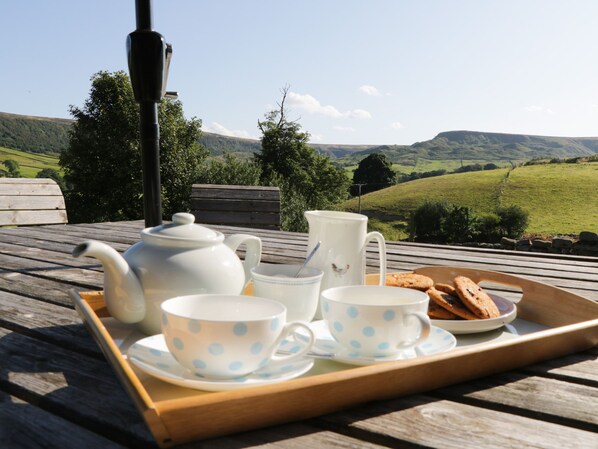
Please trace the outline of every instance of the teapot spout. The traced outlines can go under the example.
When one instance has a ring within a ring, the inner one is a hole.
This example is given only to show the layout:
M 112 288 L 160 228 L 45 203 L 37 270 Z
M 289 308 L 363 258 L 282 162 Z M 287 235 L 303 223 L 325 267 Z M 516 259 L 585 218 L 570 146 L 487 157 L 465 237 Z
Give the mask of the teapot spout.
M 136 275 L 122 256 L 110 246 L 94 240 L 88 240 L 76 246 L 72 252 L 73 257 L 89 256 L 97 259 L 102 263 L 104 274 L 104 296 L 108 310 L 113 317 L 124 323 L 137 323 L 144 318 L 146 311 L 146 305 L 142 287 Z

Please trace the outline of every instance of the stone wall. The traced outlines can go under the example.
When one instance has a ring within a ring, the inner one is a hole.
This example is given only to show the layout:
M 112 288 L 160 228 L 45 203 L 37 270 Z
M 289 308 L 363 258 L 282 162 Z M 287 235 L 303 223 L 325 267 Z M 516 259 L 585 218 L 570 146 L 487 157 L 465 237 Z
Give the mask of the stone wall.
M 556 237 L 551 240 L 533 239 L 532 240 L 526 239 L 517 240 L 504 237 L 501 240 L 501 247 L 505 249 L 545 253 L 578 255 L 583 256 L 593 256 L 598 257 L 598 234 L 593 232 L 584 231 L 579 234 L 578 240 L 568 237 Z

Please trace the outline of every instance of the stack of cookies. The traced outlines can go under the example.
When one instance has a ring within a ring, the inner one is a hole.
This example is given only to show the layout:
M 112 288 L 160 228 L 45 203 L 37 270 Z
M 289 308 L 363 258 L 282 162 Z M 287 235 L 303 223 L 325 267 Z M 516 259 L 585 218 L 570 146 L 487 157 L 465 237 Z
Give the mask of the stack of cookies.
M 410 288 L 426 292 L 430 298 L 428 314 L 432 319 L 456 320 L 461 319 L 471 320 L 495 318 L 500 316 L 500 312 L 491 297 L 477 284 L 469 278 L 462 276 L 455 277 L 452 284 L 435 283 L 430 277 L 414 273 L 387 274 L 386 284 L 390 286 Z

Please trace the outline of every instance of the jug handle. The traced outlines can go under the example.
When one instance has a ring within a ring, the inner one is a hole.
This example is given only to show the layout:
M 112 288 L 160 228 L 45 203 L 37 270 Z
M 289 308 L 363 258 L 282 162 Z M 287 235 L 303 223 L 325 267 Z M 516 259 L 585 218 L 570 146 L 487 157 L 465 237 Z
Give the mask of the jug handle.
M 382 234 L 378 232 L 374 231 L 369 233 L 365 237 L 365 245 L 371 241 L 376 240 L 378 244 L 379 254 L 380 272 L 379 285 L 384 286 L 386 282 L 386 268 L 387 262 L 385 246 L 385 240 Z
M 243 265 L 245 276 L 245 282 L 244 287 L 247 285 L 251 278 L 251 269 L 259 264 L 261 259 L 262 247 L 262 243 L 260 238 L 252 235 L 244 234 L 235 234 L 226 238 L 223 243 L 234 251 L 236 251 L 241 244 L 246 243 L 246 251 Z

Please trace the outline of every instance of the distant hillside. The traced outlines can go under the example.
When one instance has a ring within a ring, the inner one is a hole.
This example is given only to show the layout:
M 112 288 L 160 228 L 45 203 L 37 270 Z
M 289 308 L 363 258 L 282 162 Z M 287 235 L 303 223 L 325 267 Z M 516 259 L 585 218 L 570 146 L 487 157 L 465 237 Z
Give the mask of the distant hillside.
M 380 222 L 388 225 L 394 223 L 395 228 L 404 230 L 409 214 L 426 201 L 443 201 L 472 208 L 478 214 L 494 212 L 498 206 L 518 205 L 528 212 L 530 220 L 527 232 L 547 235 L 576 234 L 584 230 L 595 230 L 598 222 L 598 162 L 543 164 L 476 172 L 451 174 L 407 182 L 361 196 L 361 211 L 369 216 L 373 223 Z M 359 211 L 359 198 L 354 198 L 340 205 L 343 210 Z
M 19 165 L 21 177 L 33 178 L 43 169 L 53 169 L 61 173 L 61 170 L 58 164 L 58 155 L 27 152 L 19 150 L 0 147 L 0 175 L 4 175 L 6 172 L 5 167 L 2 162 L 9 159 L 16 161 Z
M 404 145 L 387 145 L 371 147 L 364 151 L 354 153 L 344 159 L 345 164 L 356 164 L 369 154 L 376 152 L 384 153 L 390 161 L 398 164 L 415 166 L 419 159 L 444 161 L 453 160 L 488 162 L 511 161 L 525 161 L 538 158 L 562 158 L 593 155 L 598 152 L 598 137 L 574 138 L 524 135 L 465 131 L 450 131 L 440 133 L 433 139 L 408 146 Z
M 57 154 L 68 144 L 68 132 L 72 120 L 53 118 L 37 117 L 4 113 L 0 112 L 0 146 L 8 148 L 17 149 L 32 153 L 53 154 Z
M 205 148 L 209 149 L 212 155 L 219 155 L 230 152 L 235 153 L 255 153 L 261 151 L 261 143 L 259 140 L 226 136 L 205 132 L 203 134 L 199 141 Z M 328 156 L 332 159 L 339 158 L 365 151 L 376 146 L 370 145 L 351 145 L 329 144 L 322 144 L 310 143 L 309 145 L 319 152 Z
M 232 137 L 205 132 L 203 132 L 199 140 L 201 145 L 209 150 L 211 155 L 216 156 L 226 153 L 243 153 L 252 154 L 259 151 L 261 149 L 261 145 L 260 141 L 252 139 Z
M 453 166 L 461 161 L 465 163 L 478 162 L 525 161 L 537 158 L 562 158 L 592 155 L 598 153 L 598 137 L 571 138 L 478 132 L 470 131 L 450 131 L 441 133 L 432 139 L 410 145 L 350 145 L 309 143 L 313 148 L 344 166 L 356 165 L 369 154 L 380 151 L 393 163 L 408 167 L 425 166 L 421 161 L 438 161 L 442 164 Z M 68 130 L 72 121 L 67 119 L 57 119 L 0 113 L 0 146 L 36 153 L 57 153 L 67 145 Z M 204 132 L 199 142 L 215 156 L 230 152 L 240 155 L 250 155 L 260 150 L 261 145 L 259 140 L 231 137 Z
M 458 150 L 458 156 L 464 159 L 473 158 L 478 155 L 483 154 L 488 158 L 500 160 L 514 159 L 525 160 L 548 156 L 559 157 L 588 156 L 598 152 L 598 137 L 590 138 L 574 138 L 492 133 L 465 131 L 451 131 L 438 134 L 434 139 L 412 145 L 419 150 L 424 151 L 432 158 L 446 159 L 448 155 L 456 156 L 455 150 Z

